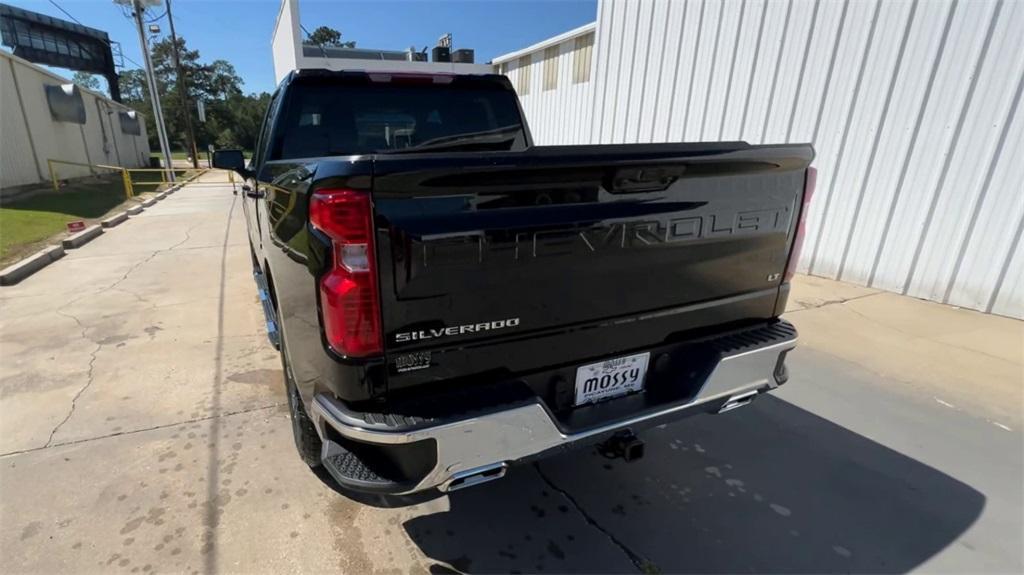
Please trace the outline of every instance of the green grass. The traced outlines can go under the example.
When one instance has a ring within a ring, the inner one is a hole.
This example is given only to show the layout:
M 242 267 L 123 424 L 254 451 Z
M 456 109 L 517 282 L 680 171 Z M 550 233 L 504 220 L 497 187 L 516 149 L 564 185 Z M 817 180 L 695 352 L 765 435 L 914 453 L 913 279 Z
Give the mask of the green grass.
M 125 201 L 124 189 L 120 175 L 75 180 L 57 192 L 40 193 L 26 198 L 7 201 L 0 205 L 0 262 L 9 262 L 31 251 L 38 243 L 64 231 L 68 222 L 79 220 L 97 220 Z
M 66 231 L 66 223 L 83 219 L 89 224 L 101 219 L 126 201 L 121 173 L 109 173 L 104 175 L 67 180 L 57 193 L 49 188 L 20 199 L 7 200 L 0 204 L 0 268 L 40 248 L 43 243 Z M 136 171 L 130 173 L 135 196 L 160 191 L 167 186 L 160 185 L 163 174 L 157 171 Z M 190 169 L 178 169 L 173 171 L 178 181 L 196 173 Z

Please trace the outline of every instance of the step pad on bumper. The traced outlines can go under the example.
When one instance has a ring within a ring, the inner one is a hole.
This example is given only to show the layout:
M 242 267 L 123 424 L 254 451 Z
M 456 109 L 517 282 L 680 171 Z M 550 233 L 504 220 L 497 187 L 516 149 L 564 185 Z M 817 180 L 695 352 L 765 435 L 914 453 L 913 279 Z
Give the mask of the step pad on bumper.
M 321 459 L 325 468 L 334 480 L 342 487 L 364 492 L 389 493 L 397 493 L 406 492 L 414 488 L 421 478 L 414 481 L 398 480 L 386 477 L 376 470 L 358 454 L 335 441 L 326 438 L 323 443 Z
M 708 341 L 720 354 L 733 354 L 762 347 L 771 344 L 795 338 L 797 334 L 795 327 L 784 319 L 770 325 L 716 337 Z

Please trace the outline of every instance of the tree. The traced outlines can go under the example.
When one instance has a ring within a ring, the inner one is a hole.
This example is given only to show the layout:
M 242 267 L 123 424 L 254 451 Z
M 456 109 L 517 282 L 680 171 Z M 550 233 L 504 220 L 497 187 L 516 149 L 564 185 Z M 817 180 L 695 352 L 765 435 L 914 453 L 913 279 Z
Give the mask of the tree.
M 320 26 L 311 33 L 305 43 L 317 46 L 332 47 L 355 48 L 357 43 L 353 41 L 341 42 L 342 35 L 340 31 L 327 26 Z
M 152 60 L 170 142 L 173 148 L 187 148 L 184 114 L 192 114 L 198 144 L 201 149 L 207 144 L 253 149 L 262 119 L 270 98 L 267 93 L 244 95 L 241 88 L 243 82 L 230 62 L 219 60 L 204 64 L 198 51 L 188 49 L 184 38 L 178 37 L 178 46 L 188 107 L 184 108 L 176 83 L 178 79 L 173 60 L 173 44 L 168 37 L 152 45 Z M 144 72 L 140 70 L 126 70 L 119 75 L 123 101 L 144 114 L 152 149 L 158 149 L 158 144 Z M 197 123 L 195 106 L 198 100 L 202 100 L 206 108 L 206 123 Z
M 101 91 L 101 85 L 99 79 L 92 74 L 86 72 L 76 71 L 72 78 L 73 83 L 82 87 L 96 91 Z
M 144 71 L 140 69 L 126 70 L 118 74 L 119 85 L 124 103 L 137 107 L 143 103 L 148 104 L 148 95 L 146 85 L 146 80 Z

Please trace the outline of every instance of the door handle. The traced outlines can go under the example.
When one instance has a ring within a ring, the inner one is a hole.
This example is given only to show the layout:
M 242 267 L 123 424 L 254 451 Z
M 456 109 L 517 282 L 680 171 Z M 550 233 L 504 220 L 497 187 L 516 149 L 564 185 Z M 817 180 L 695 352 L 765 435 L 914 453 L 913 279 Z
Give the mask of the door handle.
M 242 189 L 246 196 L 252 198 L 258 199 L 263 197 L 262 191 L 254 190 L 249 184 L 243 184 Z

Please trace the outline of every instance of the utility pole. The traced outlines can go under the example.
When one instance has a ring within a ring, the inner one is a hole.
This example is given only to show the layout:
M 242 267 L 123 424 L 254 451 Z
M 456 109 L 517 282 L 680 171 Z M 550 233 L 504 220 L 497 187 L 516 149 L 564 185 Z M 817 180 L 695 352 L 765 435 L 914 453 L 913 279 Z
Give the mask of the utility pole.
M 176 69 L 177 78 L 176 82 L 181 102 L 180 111 L 184 118 L 186 128 L 190 145 L 192 162 L 194 168 L 198 168 L 198 151 L 196 145 L 196 140 L 191 120 L 191 109 L 188 102 L 187 91 L 185 85 L 185 76 L 180 62 L 179 51 L 173 20 L 171 9 L 171 0 L 165 0 L 167 8 L 167 15 L 172 42 L 173 50 L 172 52 Z
M 153 112 L 162 154 L 164 159 L 169 181 L 174 181 L 173 162 L 161 108 L 157 83 L 153 70 L 152 63 L 143 23 L 143 8 L 140 0 L 131 0 L 131 4 L 138 31 L 141 46 L 143 54 L 147 81 L 152 101 Z

